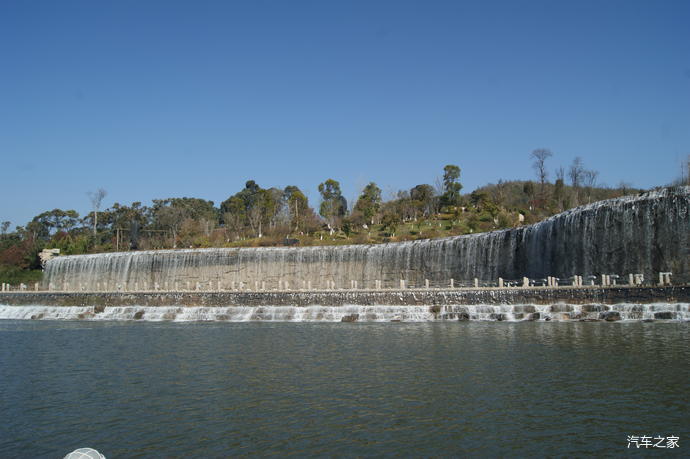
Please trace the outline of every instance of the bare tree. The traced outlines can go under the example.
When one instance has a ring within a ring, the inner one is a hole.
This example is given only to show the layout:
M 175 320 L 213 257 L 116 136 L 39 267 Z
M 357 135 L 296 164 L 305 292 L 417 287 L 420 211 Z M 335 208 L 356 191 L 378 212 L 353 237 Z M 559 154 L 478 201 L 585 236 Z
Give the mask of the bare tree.
M 106 190 L 100 187 L 97 191 L 93 192 L 88 192 L 87 194 L 92 204 L 94 213 L 94 219 L 93 230 L 95 236 L 97 229 L 98 211 L 99 211 L 103 200 L 107 194 Z
M 6 234 L 11 224 L 11 222 L 9 221 L 4 221 L 0 224 L 0 228 L 1 234 Z
M 571 185 L 575 188 L 579 188 L 582 184 L 583 179 L 583 175 L 585 171 L 582 158 L 578 156 L 573 161 L 568 171 L 568 175 L 571 181 Z
M 563 167 L 561 166 L 557 169 L 556 170 L 556 178 L 557 180 L 561 180 L 564 184 L 565 182 L 565 171 Z
M 538 206 L 543 207 L 544 206 L 546 199 L 545 183 L 548 177 L 548 171 L 545 164 L 546 160 L 553 155 L 549 149 L 534 149 L 531 154 L 531 158 L 533 159 L 533 168 L 535 171 L 540 184 L 539 195 L 539 201 Z
M 548 172 L 546 168 L 545 161 L 554 154 L 548 149 L 536 149 L 531 152 L 531 157 L 533 160 L 533 167 L 535 171 L 543 192 L 545 182 L 548 177 Z
M 591 202 L 592 192 L 593 189 L 596 185 L 599 172 L 594 170 L 583 170 L 583 182 L 586 188 L 587 196 L 588 203 Z

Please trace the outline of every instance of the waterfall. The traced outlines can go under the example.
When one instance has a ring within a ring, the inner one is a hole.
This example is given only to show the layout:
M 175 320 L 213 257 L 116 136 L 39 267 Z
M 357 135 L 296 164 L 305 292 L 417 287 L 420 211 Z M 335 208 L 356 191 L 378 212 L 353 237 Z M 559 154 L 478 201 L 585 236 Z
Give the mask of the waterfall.
M 52 285 L 59 289 L 68 284 L 72 290 L 108 290 L 146 288 L 153 290 L 155 285 L 184 289 L 189 284 L 193 290 L 198 283 L 226 289 L 242 284 L 246 286 L 265 285 L 267 290 L 287 285 L 293 290 L 309 282 L 313 289 L 327 288 L 334 283 L 336 288 L 348 288 L 356 280 L 359 288 L 374 288 L 378 280 L 387 288 L 398 285 L 400 279 L 406 280 L 409 286 L 423 286 L 426 279 L 444 285 L 451 279 L 466 281 L 477 278 L 483 281 L 495 281 L 499 277 L 507 279 L 581 276 L 607 274 L 643 273 L 647 279 L 653 279 L 657 272 L 673 272 L 673 282 L 690 282 L 690 187 L 675 187 L 586 205 L 564 212 L 534 225 L 486 233 L 437 239 L 373 245 L 306 247 L 231 248 L 143 251 L 57 257 L 47 262 L 42 288 Z
M 289 306 L 264 306 L 260 307 L 238 306 L 221 307 L 139 306 L 124 306 L 97 308 L 90 306 L 69 307 L 55 306 L 0 306 L 0 319 L 21 320 L 79 320 L 102 321 L 174 321 L 179 322 L 198 321 L 231 322 L 267 321 L 276 322 L 396 322 L 459 321 L 580 321 L 610 320 L 637 321 L 647 320 L 690 321 L 690 303 L 625 304 L 610 305 L 599 304 L 509 305 L 389 306 L 309 306 L 305 307 Z

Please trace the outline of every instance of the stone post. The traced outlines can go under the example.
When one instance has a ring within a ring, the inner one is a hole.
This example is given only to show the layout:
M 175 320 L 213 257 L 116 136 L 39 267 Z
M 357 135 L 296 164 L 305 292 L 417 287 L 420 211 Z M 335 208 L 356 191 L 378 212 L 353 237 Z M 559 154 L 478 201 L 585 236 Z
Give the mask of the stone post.
M 428 289 L 429 289 L 429 279 L 425 279 L 425 288 Z
M 665 272 L 665 281 L 666 285 L 671 285 L 671 277 L 672 273 L 671 272 L 667 272 L 666 274 Z
M 479 282 L 478 278 L 474 278 L 474 286 L 475 288 L 479 288 Z
M 503 288 L 504 286 L 503 278 L 499 277 L 498 280 L 498 286 L 499 288 Z
M 454 287 L 454 280 L 452 277 L 450 280 L 450 288 L 453 289 Z
M 660 272 L 659 273 L 659 286 L 663 286 L 664 284 L 664 273 Z
M 311 291 L 312 290 L 311 281 L 312 280 L 308 280 L 307 283 L 307 289 Z
M 358 288 L 358 281 L 356 280 L 354 280 L 354 289 L 357 290 Z
M 400 289 L 405 289 L 405 281 L 401 279 L 400 282 Z
M 35 283 L 34 288 L 35 291 L 38 291 L 38 283 Z
M 287 280 L 285 282 L 285 290 L 289 290 L 289 284 Z
M 529 287 L 529 279 L 527 277 L 523 277 L 523 281 L 522 284 L 523 288 Z

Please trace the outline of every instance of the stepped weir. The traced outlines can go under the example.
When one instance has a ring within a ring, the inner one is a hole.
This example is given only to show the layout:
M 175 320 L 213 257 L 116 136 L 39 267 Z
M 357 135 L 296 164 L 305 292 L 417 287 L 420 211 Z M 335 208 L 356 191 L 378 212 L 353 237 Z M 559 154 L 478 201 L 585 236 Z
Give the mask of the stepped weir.
M 427 240 L 370 245 L 304 247 L 226 248 L 144 251 L 62 256 L 47 262 L 41 289 L 82 291 L 187 290 L 265 290 L 302 290 L 406 288 L 475 286 L 472 281 L 488 285 L 498 279 L 570 278 L 618 274 L 626 280 L 630 273 L 639 273 L 649 281 L 661 273 L 673 273 L 673 284 L 690 282 L 690 187 L 675 187 L 594 203 L 569 210 L 533 225 L 486 233 Z

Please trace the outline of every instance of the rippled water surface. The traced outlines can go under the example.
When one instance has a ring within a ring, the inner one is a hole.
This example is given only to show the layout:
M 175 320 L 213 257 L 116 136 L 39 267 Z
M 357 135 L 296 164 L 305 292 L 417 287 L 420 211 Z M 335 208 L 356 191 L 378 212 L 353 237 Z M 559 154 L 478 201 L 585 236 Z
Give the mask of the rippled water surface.
M 690 371 L 689 323 L 384 323 L 335 324 L 317 323 L 176 323 L 0 321 L 0 457 L 61 456 L 81 446 L 95 447 L 108 457 L 205 455 L 215 456 L 260 454 L 291 455 L 543 455 L 626 454 L 626 435 L 679 435 L 680 448 L 663 453 L 687 454 L 690 447 L 690 409 L 688 405 Z

